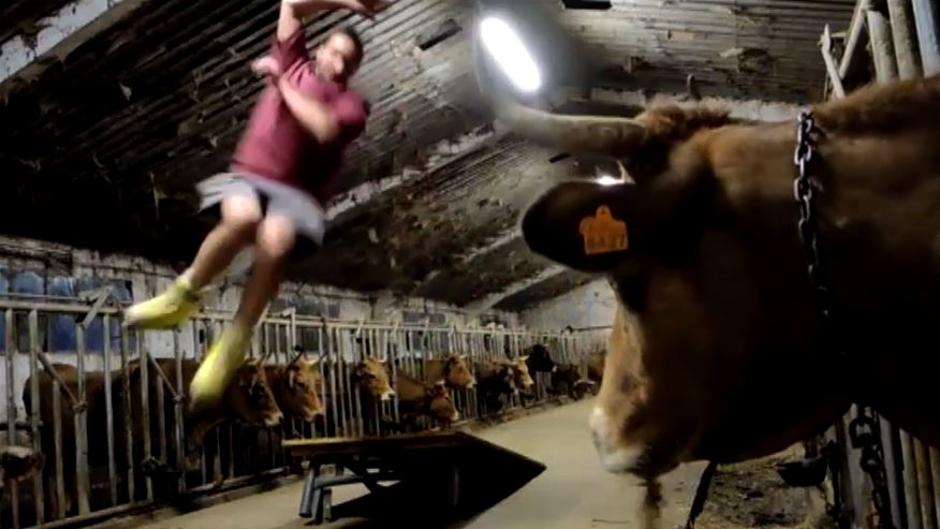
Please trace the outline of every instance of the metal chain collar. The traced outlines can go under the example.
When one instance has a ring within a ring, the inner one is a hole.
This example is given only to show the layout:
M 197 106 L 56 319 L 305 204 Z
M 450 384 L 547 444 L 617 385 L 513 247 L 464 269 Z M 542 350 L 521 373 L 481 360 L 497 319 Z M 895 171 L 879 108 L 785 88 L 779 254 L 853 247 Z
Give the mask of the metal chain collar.
M 815 135 L 820 133 L 811 112 L 802 112 L 799 117 L 794 162 L 797 168 L 797 175 L 794 181 L 794 196 L 799 206 L 800 214 L 798 229 L 808 265 L 808 273 L 813 286 L 818 307 L 822 316 L 823 331 L 829 347 L 833 348 L 837 357 L 844 358 L 844 350 L 833 342 L 832 305 L 819 251 L 818 220 L 815 198 L 821 187 L 810 175 L 811 163 L 814 157 L 816 145 Z M 878 518 L 878 529 L 894 529 L 890 507 L 890 501 L 878 418 L 869 406 L 858 406 L 857 415 L 849 424 L 849 435 L 853 447 L 861 450 L 860 466 L 869 476 L 873 485 L 872 498 Z

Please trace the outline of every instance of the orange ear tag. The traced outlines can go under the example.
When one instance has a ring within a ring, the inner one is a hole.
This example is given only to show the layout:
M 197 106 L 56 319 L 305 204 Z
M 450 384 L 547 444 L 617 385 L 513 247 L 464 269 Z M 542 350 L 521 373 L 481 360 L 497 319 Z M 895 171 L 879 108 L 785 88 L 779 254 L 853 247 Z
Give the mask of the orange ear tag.
M 613 217 L 608 206 L 600 206 L 597 210 L 595 216 L 589 216 L 582 219 L 579 229 L 584 241 L 584 250 L 586 255 L 595 255 L 623 251 L 628 248 L 628 239 L 626 223 Z

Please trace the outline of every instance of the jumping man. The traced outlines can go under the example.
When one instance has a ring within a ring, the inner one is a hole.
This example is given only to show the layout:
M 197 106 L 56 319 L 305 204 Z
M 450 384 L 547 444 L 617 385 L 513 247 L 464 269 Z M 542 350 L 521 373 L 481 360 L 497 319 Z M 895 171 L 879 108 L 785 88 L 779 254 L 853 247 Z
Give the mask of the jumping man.
M 127 309 L 126 324 L 147 328 L 174 328 L 192 316 L 201 307 L 201 290 L 231 263 L 240 250 L 252 244 L 255 249 L 254 267 L 233 322 L 213 344 L 190 385 L 191 406 L 197 410 L 216 404 L 247 354 L 253 328 L 279 288 L 288 255 L 316 249 L 324 243 L 325 219 L 322 204 L 330 197 L 331 179 L 339 169 L 343 149 L 363 131 L 370 104 L 346 85 L 363 60 L 363 45 L 353 29 L 335 30 L 316 50 L 312 60 L 307 51 L 303 21 L 318 12 L 333 8 L 346 8 L 370 17 L 389 6 L 382 0 L 282 0 L 276 37 L 269 55 L 251 65 L 255 73 L 269 77 L 231 162 L 230 172 L 211 177 L 198 184 L 202 209 L 218 213 L 220 221 L 203 242 L 191 266 L 161 295 Z

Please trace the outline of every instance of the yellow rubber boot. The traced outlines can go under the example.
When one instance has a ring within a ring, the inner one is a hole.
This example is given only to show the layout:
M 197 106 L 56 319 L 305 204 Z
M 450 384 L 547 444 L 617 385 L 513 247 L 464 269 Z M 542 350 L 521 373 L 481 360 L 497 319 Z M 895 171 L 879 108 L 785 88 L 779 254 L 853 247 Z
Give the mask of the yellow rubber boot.
M 234 325 L 227 328 L 209 351 L 199 367 L 190 385 L 190 409 L 196 411 L 212 407 L 220 401 L 230 383 L 245 360 L 246 353 L 249 347 L 251 335 L 250 329 L 246 329 L 238 325 Z
M 164 329 L 175 328 L 187 320 L 201 308 L 201 293 L 196 289 L 184 278 L 179 278 L 163 293 L 154 298 L 137 304 L 127 309 L 124 315 L 124 325 L 150 329 Z

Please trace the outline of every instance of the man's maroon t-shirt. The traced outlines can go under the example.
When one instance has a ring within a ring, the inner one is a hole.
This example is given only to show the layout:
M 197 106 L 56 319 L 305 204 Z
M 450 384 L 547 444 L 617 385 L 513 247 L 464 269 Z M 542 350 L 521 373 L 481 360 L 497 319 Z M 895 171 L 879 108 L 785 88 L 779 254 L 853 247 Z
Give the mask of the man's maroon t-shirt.
M 271 55 L 278 63 L 285 78 L 302 93 L 330 106 L 339 122 L 341 132 L 338 138 L 328 144 L 320 144 L 317 139 L 307 132 L 293 116 L 283 100 L 274 80 L 270 80 L 262 92 L 250 118 L 247 128 L 235 152 L 231 166 L 233 172 L 243 172 L 281 182 L 309 192 L 323 203 L 332 195 L 330 183 L 340 168 L 343 149 L 363 131 L 369 112 L 369 103 L 358 94 L 339 84 L 318 78 L 315 74 L 315 65 L 307 52 L 304 31 L 301 29 L 284 42 L 274 39 Z

